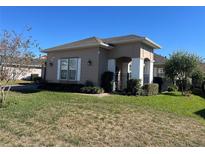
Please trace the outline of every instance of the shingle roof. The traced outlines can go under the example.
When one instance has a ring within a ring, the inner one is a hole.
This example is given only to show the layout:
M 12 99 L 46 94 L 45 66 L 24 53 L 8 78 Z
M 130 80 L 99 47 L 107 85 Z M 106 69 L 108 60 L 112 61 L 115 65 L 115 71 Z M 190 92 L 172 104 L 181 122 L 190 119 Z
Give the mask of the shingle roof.
M 95 45 L 101 45 L 103 43 L 102 40 L 99 39 L 95 37 L 92 37 L 88 38 L 77 41 L 69 43 L 68 43 L 61 45 L 51 48 L 49 48 L 43 51 L 46 51 L 44 52 L 49 51 L 60 50 L 68 48 L 74 48 L 82 46 Z
M 154 59 L 155 63 L 160 63 L 161 64 L 165 63 L 166 59 L 166 57 L 160 55 L 155 53 L 154 55 Z
M 101 39 L 106 43 L 112 43 L 115 42 L 113 43 L 120 41 L 134 40 L 139 39 L 139 40 L 143 38 L 144 37 L 142 37 L 135 35 L 125 35 L 127 36 L 123 36 L 113 37 Z
M 97 46 L 108 47 L 112 47 L 108 44 L 113 44 L 117 43 L 133 41 L 140 41 L 153 47 L 154 48 L 159 48 L 161 47 L 149 39 L 145 37 L 134 35 L 127 35 L 125 36 L 113 37 L 109 38 L 105 38 L 103 39 L 95 37 L 92 37 L 69 43 L 68 43 L 51 48 L 49 48 L 42 51 L 44 52 L 55 51 L 57 50 L 70 49 L 83 47 L 90 46 Z

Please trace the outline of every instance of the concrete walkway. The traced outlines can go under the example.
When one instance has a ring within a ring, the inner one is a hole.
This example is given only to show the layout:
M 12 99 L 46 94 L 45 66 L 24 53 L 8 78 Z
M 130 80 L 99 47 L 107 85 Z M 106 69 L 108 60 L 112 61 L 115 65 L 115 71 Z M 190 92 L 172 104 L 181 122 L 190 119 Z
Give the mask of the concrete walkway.
M 107 93 L 95 94 L 91 94 L 79 93 L 79 94 L 83 95 L 92 96 L 101 97 L 110 96 L 112 94 Z

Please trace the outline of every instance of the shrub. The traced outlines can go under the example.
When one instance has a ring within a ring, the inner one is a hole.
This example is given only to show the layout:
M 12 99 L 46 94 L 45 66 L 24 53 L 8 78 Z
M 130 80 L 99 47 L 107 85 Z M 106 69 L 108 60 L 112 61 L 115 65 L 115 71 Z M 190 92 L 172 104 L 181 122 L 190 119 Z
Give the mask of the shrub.
M 34 79 L 39 77 L 38 74 L 31 74 L 31 81 L 32 81 L 36 80 Z
M 98 87 L 82 87 L 80 90 L 80 92 L 84 93 L 93 94 L 99 94 L 104 92 L 104 90 L 102 88 Z
M 192 85 L 195 89 L 195 86 L 197 88 L 201 87 L 202 83 L 204 79 L 204 74 L 201 70 L 197 70 L 193 72 L 192 75 Z
M 155 83 L 151 83 L 153 84 L 146 84 L 142 87 L 144 94 L 145 95 L 149 96 L 153 95 L 157 95 L 159 90 L 159 85 Z
M 74 92 L 80 92 L 80 89 L 85 85 L 79 84 L 70 84 L 66 83 L 68 84 L 64 83 L 46 83 L 40 87 L 43 89 L 54 91 L 59 91 Z
M 127 81 L 127 89 L 125 90 L 128 95 L 139 95 L 140 94 L 141 84 L 141 80 L 139 79 L 131 79 Z
M 93 87 L 94 85 L 92 81 L 87 80 L 85 83 L 85 86 L 88 87 Z
M 159 92 L 163 91 L 162 90 L 163 80 L 163 78 L 159 77 L 154 77 L 153 82 L 153 83 L 157 83 L 159 86 Z
M 36 77 L 32 80 L 36 83 L 41 83 L 45 81 L 40 77 Z
M 112 72 L 111 72 L 107 71 L 109 72 L 104 72 L 101 77 L 101 86 L 104 90 L 106 92 L 112 92 L 113 90 L 113 84 L 114 80 L 113 82 L 114 73 Z
M 168 85 L 168 90 L 169 92 L 173 92 L 178 91 L 178 87 L 175 85 L 170 85 L 169 87 Z

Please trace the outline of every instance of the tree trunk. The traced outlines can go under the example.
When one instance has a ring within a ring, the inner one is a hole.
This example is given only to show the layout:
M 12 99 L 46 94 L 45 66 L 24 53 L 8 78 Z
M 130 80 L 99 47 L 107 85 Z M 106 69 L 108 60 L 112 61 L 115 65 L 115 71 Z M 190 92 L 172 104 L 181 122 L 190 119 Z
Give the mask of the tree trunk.
M 11 88 L 11 86 L 1 86 L 0 89 L 1 90 L 0 95 L 0 108 L 2 108 L 6 103 L 7 96 Z M 6 90 L 6 88 L 7 88 L 7 89 Z

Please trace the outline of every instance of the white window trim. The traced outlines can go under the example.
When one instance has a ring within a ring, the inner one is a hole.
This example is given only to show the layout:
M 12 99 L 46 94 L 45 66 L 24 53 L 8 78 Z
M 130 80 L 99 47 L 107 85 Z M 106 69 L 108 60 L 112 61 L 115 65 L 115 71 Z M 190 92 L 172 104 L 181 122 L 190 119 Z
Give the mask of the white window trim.
M 80 75 L 81 71 L 81 58 L 75 57 L 69 57 L 67 58 L 62 58 L 58 60 L 57 76 L 57 80 L 68 81 L 80 81 L 80 77 L 81 73 Z M 76 76 L 74 80 L 70 79 L 69 78 L 69 59 L 73 59 L 71 58 L 76 58 L 77 60 L 77 65 Z M 66 59 L 68 63 L 68 66 L 66 79 L 61 79 L 61 60 L 65 60 Z
M 67 74 L 66 79 L 62 79 L 61 76 L 61 60 L 66 60 L 68 64 L 68 58 L 61 58 L 60 61 L 60 80 L 65 81 L 69 80 L 68 79 L 68 68 L 67 70 Z M 68 65 L 68 67 L 69 67 L 69 66 Z
M 78 66 L 77 71 L 77 81 L 80 81 L 81 73 L 81 58 L 78 58 L 78 64 L 77 68 Z
M 57 80 L 60 80 L 60 60 L 62 59 L 58 59 L 57 66 Z

